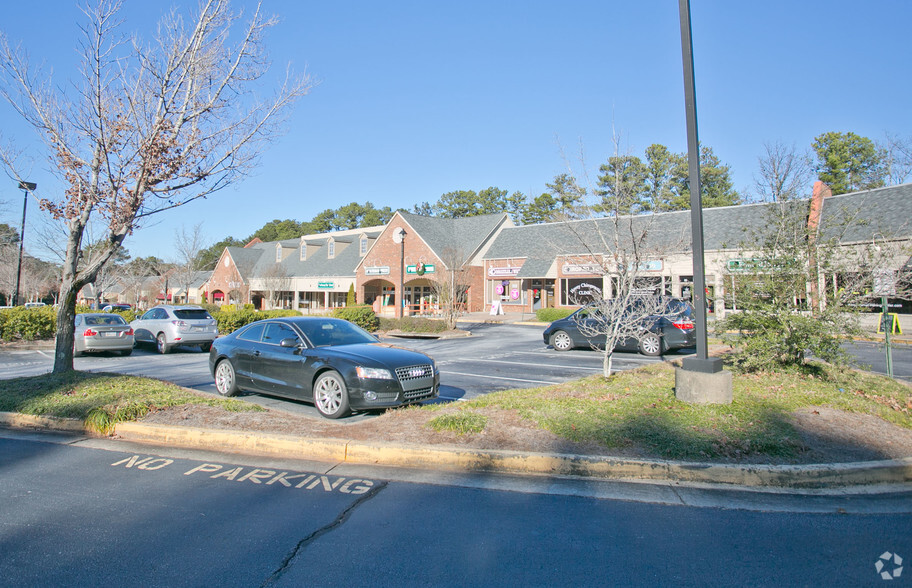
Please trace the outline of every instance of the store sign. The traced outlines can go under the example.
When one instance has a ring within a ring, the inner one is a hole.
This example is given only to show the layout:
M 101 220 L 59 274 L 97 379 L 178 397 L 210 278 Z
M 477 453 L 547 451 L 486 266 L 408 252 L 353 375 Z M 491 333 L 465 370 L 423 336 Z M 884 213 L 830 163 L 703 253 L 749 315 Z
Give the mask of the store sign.
M 374 267 L 365 267 L 365 275 L 371 276 L 380 275 L 390 275 L 390 266 L 376 266 Z
M 595 263 L 589 264 L 581 264 L 565 263 L 562 267 L 562 275 L 569 275 L 592 274 L 600 274 L 604 273 L 600 265 Z
M 435 273 L 435 266 L 432 264 L 428 264 L 418 263 L 420 264 L 410 265 L 406 266 L 406 273 L 409 274 L 419 275 L 423 275 L 427 273 Z
M 521 267 L 512 266 L 510 267 L 490 267 L 488 270 L 488 277 L 515 277 L 520 271 Z
M 320 281 L 322 282 L 318 282 L 318 288 L 321 289 L 330 289 L 334 288 L 334 282 L 330 281 Z

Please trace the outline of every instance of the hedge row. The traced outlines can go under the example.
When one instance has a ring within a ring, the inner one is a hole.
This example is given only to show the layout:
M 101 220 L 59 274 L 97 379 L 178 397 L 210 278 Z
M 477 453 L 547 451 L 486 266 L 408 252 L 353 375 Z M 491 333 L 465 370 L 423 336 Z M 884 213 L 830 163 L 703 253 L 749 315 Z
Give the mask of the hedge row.
M 359 306 L 351 306 L 336 308 L 332 313 L 333 317 L 347 320 L 353 323 L 369 332 L 377 331 L 381 322 L 370 306 L 361 305 Z
M 23 340 L 30 341 L 40 339 L 54 338 L 56 329 L 56 307 L 48 306 L 36 308 L 21 307 L 0 310 L 0 340 L 5 341 Z
M 258 320 L 280 317 L 296 316 L 300 316 L 300 312 L 293 310 L 279 310 L 257 311 L 252 308 L 231 309 L 224 306 L 222 309 L 216 312 L 210 312 L 216 320 L 218 325 L 218 329 L 221 334 L 228 334 L 248 324 Z
M 547 322 L 549 323 L 566 317 L 573 313 L 576 309 L 558 308 L 543 308 L 536 310 L 536 317 L 539 322 Z

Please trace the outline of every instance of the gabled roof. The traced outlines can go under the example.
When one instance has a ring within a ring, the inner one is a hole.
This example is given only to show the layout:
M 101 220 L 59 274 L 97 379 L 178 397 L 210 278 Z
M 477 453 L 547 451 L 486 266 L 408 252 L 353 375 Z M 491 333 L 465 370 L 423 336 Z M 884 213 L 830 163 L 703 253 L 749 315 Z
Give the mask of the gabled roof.
M 245 282 L 251 278 L 254 274 L 254 268 L 268 246 L 274 248 L 275 244 L 261 243 L 249 244 L 245 247 L 227 247 L 226 250 L 231 257 L 241 277 Z
M 400 211 L 396 212 L 412 227 L 431 249 L 439 259 L 444 260 L 447 251 L 452 250 L 460 253 L 463 257 L 462 262 L 469 261 L 494 233 L 499 227 L 509 220 L 507 213 L 500 213 L 458 218 L 444 218 L 425 216 Z

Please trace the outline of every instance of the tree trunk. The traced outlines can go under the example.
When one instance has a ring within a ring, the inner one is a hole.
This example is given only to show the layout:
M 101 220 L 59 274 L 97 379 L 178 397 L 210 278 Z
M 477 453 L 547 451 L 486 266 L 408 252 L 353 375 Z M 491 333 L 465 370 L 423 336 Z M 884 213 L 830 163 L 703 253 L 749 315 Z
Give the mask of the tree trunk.
M 76 302 L 78 290 L 72 281 L 65 278 L 61 285 L 56 320 L 56 338 L 53 373 L 61 373 L 73 370 L 74 332 L 74 322 Z

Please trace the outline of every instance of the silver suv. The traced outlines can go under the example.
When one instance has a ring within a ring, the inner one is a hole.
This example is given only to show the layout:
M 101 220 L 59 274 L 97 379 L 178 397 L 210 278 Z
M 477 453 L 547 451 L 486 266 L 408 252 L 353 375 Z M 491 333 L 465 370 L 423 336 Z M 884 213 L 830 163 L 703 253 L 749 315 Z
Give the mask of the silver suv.
M 217 334 L 217 322 L 205 309 L 198 306 L 181 306 L 163 305 L 151 309 L 129 324 L 134 330 L 136 343 L 154 343 L 160 353 L 165 354 L 177 345 L 199 346 L 202 351 L 208 352 Z

